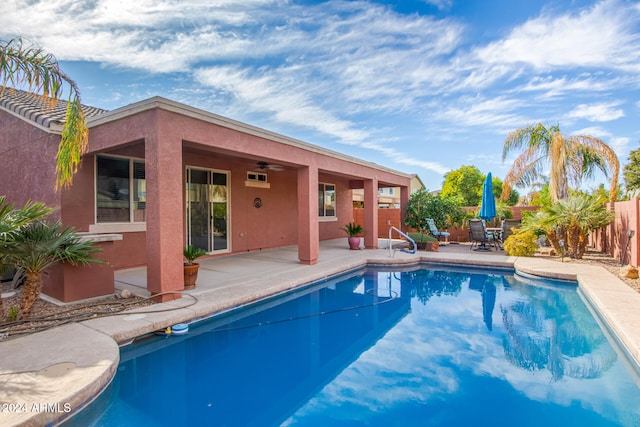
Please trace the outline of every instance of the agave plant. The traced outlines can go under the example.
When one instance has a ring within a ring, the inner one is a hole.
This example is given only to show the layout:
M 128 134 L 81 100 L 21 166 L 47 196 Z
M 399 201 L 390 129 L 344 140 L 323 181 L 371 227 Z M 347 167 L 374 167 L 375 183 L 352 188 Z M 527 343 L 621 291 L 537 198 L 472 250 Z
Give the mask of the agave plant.
M 23 270 L 25 274 L 25 280 L 22 301 L 20 309 L 20 320 L 30 316 L 33 305 L 39 296 L 42 288 L 42 271 L 58 262 L 65 262 L 75 265 L 102 261 L 90 256 L 100 250 L 91 242 L 82 240 L 73 228 L 64 228 L 59 222 L 51 224 L 40 221 L 34 221 L 6 235 L 4 240 L 0 244 L 0 253 L 12 265 Z

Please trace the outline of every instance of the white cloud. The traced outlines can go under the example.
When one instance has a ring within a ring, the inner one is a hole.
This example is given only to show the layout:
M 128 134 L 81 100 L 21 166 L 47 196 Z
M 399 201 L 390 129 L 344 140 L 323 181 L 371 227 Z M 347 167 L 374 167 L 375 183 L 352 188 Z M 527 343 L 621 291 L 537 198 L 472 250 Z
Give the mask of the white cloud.
M 478 97 L 464 97 L 457 100 L 456 104 L 441 109 L 437 114 L 439 118 L 466 126 L 491 127 L 497 129 L 510 129 L 516 126 L 520 126 L 525 122 L 525 118 L 520 116 L 517 112 L 519 100 L 500 97 L 485 99 Z
M 449 10 L 453 4 L 453 0 L 423 0 L 424 2 L 433 6 L 434 6 L 440 10 Z
M 318 4 L 280 0 L 183 0 L 97 1 L 57 0 L 4 0 L 0 17 L 0 40 L 19 33 L 38 42 L 60 59 L 97 62 L 106 69 L 124 68 L 150 81 L 157 76 L 180 85 L 148 85 L 128 94 L 125 86 L 110 88 L 108 98 L 132 102 L 132 96 L 146 94 L 167 96 L 204 109 L 213 106 L 224 114 L 288 125 L 381 154 L 385 161 L 444 174 L 450 169 L 444 160 L 479 132 L 501 144 L 504 133 L 533 121 L 586 118 L 590 120 L 613 120 L 622 110 L 602 102 L 591 103 L 586 96 L 605 95 L 598 99 L 622 99 L 612 92 L 640 87 L 638 7 L 621 1 L 607 0 L 566 14 L 547 9 L 534 18 L 507 31 L 504 40 L 468 40 L 473 19 L 451 15 L 441 18 L 418 13 L 404 14 L 368 0 L 331 0 Z M 425 142 L 448 146 L 446 155 L 418 149 Z M 422 0 L 441 10 L 452 10 L 451 0 Z M 409 122 L 415 133 L 404 132 L 405 120 Z M 567 99 L 579 107 L 568 113 Z M 458 154 L 456 163 L 467 153 Z
M 311 128 L 317 132 L 330 136 L 342 144 L 354 145 L 378 152 L 400 164 L 416 166 L 439 173 L 445 173 L 448 169 L 434 162 L 415 159 L 405 153 L 372 141 L 375 139 L 374 131 L 360 130 L 350 121 L 337 117 L 328 110 L 316 105 L 309 93 L 301 87 L 297 86 L 297 82 L 283 78 L 280 74 L 281 70 L 262 70 L 262 76 L 258 78 L 253 77 L 245 70 L 229 67 L 214 67 L 197 70 L 194 74 L 195 78 L 205 85 L 225 90 L 229 93 L 247 109 L 263 112 L 270 112 L 278 122 Z
M 551 75 L 535 75 L 525 84 L 518 87 L 518 91 L 531 92 L 540 92 L 539 100 L 548 100 L 565 96 L 571 93 L 589 93 L 610 91 L 611 90 L 634 83 L 619 77 L 604 78 L 588 73 L 584 73 L 574 76 L 567 76 L 555 77 Z
M 613 103 L 587 104 L 579 104 L 576 108 L 569 112 L 567 116 L 571 118 L 585 119 L 594 122 L 605 122 L 615 120 L 624 116 L 625 115 L 623 109 L 617 108 L 620 104 L 618 101 Z
M 637 59 L 637 52 L 640 45 L 640 35 L 637 31 L 638 12 L 616 0 L 607 0 L 595 4 L 593 7 L 574 13 L 555 16 L 552 11 L 546 12 L 520 26 L 513 29 L 507 38 L 477 49 L 476 54 L 479 59 L 489 64 L 527 64 L 541 70 L 548 70 L 555 67 L 584 67 L 591 66 L 640 72 L 640 63 Z
M 588 127 L 576 130 L 570 134 L 575 135 L 589 135 L 601 139 L 615 151 L 619 159 L 623 159 L 628 155 L 631 139 L 627 137 L 616 137 L 611 132 L 600 127 L 595 126 L 593 127 Z

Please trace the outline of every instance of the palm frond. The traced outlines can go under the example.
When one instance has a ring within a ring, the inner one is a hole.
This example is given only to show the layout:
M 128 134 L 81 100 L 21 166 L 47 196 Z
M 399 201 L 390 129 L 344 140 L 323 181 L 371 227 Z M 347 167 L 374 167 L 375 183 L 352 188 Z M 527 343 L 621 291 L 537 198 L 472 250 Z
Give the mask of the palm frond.
M 35 92 L 51 102 L 53 107 L 62 94 L 65 82 L 69 87 L 69 96 L 65 122 L 58 151 L 56 167 L 56 189 L 70 186 L 74 175 L 77 171 L 81 156 L 86 150 L 88 139 L 88 133 L 84 116 L 82 111 L 80 93 L 76 84 L 70 77 L 60 70 L 58 62 L 54 56 L 45 52 L 37 46 L 27 44 L 19 37 L 5 42 L 0 42 L 0 80 L 2 84 L 1 95 L 7 86 L 19 87 L 24 85 L 30 91 Z
M 29 90 L 42 93 L 44 97 L 58 98 L 62 94 L 63 86 L 63 78 L 59 71 L 57 60 L 50 54 L 45 53 L 42 49 L 34 45 L 27 45 L 22 38 L 18 37 L 0 44 L 0 74 L 2 78 L 2 86 L 6 87 L 8 83 L 12 86 L 26 86 Z
M 87 241 L 83 241 L 73 228 L 65 228 L 58 222 L 53 224 L 37 221 L 30 223 L 18 231 L 11 232 L 5 241 L 0 244 L 0 251 L 5 259 L 15 266 L 21 268 L 26 272 L 39 273 L 50 266 L 58 262 L 66 262 L 74 265 L 101 261 L 90 256 L 99 251 L 98 247 Z
M 503 181 L 502 192 L 500 198 L 502 201 L 507 199 L 513 187 L 525 187 L 531 185 L 539 180 L 542 175 L 543 168 L 546 158 L 540 156 L 535 147 L 530 147 L 518 156 L 507 173 Z
M 505 139 L 504 143 L 503 148 L 502 160 L 504 161 L 509 153 L 513 150 L 521 149 L 526 146 L 530 146 L 530 141 L 532 132 L 536 125 L 528 125 L 528 126 L 521 128 L 515 130 L 509 133 Z
M 73 175 L 77 172 L 80 162 L 82 154 L 86 151 L 86 147 L 88 142 L 88 131 L 82 110 L 79 97 L 77 95 L 72 101 L 68 102 L 66 116 L 66 120 L 58 150 L 56 168 L 56 188 L 64 187 L 68 187 L 72 184 Z
M 32 221 L 38 220 L 50 214 L 53 210 L 53 209 L 40 202 L 35 203 L 28 200 L 21 209 L 15 209 L 12 203 L 5 203 L 5 196 L 0 196 L 0 236 L 4 236 L 5 234 L 13 231 Z
M 587 135 L 575 135 L 567 138 L 572 147 L 574 147 L 574 153 L 572 160 L 577 162 L 573 172 L 580 175 L 580 177 L 592 177 L 595 171 L 599 170 L 607 177 L 611 179 L 610 201 L 612 202 L 616 200 L 620 167 L 619 160 L 615 152 L 610 146 L 600 139 Z

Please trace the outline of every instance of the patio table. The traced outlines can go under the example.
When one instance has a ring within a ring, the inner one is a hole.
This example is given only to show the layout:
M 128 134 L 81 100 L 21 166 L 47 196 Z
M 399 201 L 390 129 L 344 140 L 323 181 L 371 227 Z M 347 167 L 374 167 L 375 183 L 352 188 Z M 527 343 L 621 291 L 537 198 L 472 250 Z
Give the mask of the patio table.
M 495 245 L 497 249 L 502 249 L 501 244 L 500 244 L 502 240 L 501 239 L 502 229 L 501 227 L 493 228 L 487 227 L 486 230 L 487 234 L 489 234 L 493 236 L 493 240 Z

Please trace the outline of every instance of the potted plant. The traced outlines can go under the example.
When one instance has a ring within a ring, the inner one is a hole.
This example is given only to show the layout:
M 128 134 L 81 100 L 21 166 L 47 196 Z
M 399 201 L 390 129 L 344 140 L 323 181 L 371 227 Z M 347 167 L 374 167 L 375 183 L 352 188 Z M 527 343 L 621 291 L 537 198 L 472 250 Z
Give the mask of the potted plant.
M 340 229 L 347 233 L 349 246 L 351 250 L 360 250 L 360 239 L 359 235 L 363 232 L 362 226 L 354 223 L 355 222 L 350 222 Z
M 199 264 L 195 262 L 196 259 L 204 255 L 206 255 L 206 251 L 200 248 L 198 248 L 192 245 L 188 245 L 183 252 L 184 258 L 188 261 L 184 263 L 184 289 L 187 290 L 195 288 L 199 266 Z

